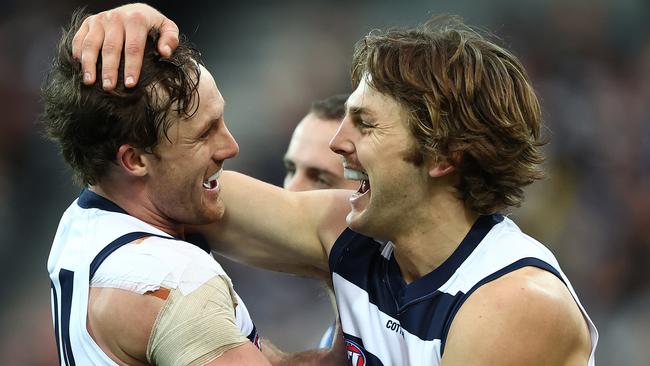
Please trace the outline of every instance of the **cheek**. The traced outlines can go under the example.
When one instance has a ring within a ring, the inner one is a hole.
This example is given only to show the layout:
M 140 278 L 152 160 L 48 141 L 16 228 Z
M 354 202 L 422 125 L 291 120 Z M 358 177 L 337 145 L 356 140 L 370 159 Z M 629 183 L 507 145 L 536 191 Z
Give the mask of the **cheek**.
M 403 161 L 411 164 L 417 167 L 421 167 L 424 162 L 424 156 L 420 150 L 417 146 L 411 146 L 406 149 L 400 154 Z

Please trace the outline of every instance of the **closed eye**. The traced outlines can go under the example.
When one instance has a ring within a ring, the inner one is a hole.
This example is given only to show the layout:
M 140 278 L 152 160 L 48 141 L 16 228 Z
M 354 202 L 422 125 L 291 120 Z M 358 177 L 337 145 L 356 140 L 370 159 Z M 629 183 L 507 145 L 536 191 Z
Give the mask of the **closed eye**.
M 374 128 L 375 126 L 370 123 L 366 121 L 365 121 L 357 116 L 358 117 L 353 118 L 353 123 L 355 126 L 357 128 L 362 131 L 368 129 Z
M 219 122 L 218 120 L 213 120 L 201 134 L 198 138 L 198 140 L 206 140 L 209 138 L 213 131 L 214 131 L 218 128 Z
M 210 129 L 207 129 L 204 133 L 200 135 L 199 139 L 204 140 L 206 140 L 210 135 L 210 131 L 211 133 L 212 128 L 208 128 Z

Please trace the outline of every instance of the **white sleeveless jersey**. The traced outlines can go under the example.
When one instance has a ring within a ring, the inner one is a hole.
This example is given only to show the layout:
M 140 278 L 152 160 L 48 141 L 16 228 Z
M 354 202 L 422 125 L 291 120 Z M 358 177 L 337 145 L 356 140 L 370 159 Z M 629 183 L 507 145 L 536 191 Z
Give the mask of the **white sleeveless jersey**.
M 588 365 L 595 365 L 594 353 L 598 337 L 597 331 L 555 258 L 546 247 L 523 233 L 511 220 L 500 215 L 481 216 L 452 255 L 435 270 L 408 285 L 403 280 L 393 253 L 392 243 L 381 244 L 373 239 L 346 229 L 333 246 L 329 260 L 342 328 L 346 343 L 349 365 L 358 366 L 440 365 L 447 335 L 454 317 L 466 299 L 480 286 L 515 270 L 529 266 L 540 268 L 554 274 L 566 285 L 582 312 L 590 331 L 592 347 Z
M 154 227 L 129 215 L 114 203 L 88 190 L 84 190 L 63 215 L 56 233 L 48 261 L 48 269 L 51 281 L 51 298 L 55 332 L 61 365 L 102 365 L 111 366 L 118 365 L 105 354 L 88 333 L 86 325 L 89 287 L 109 287 L 125 289 L 141 294 L 162 287 L 178 289 L 184 293 L 189 293 L 209 279 L 218 275 L 227 275 L 213 257 L 194 245 L 177 239 Z M 243 334 L 259 347 L 259 338 L 243 301 L 237 296 L 236 322 Z M 146 237 L 138 245 L 131 242 Z

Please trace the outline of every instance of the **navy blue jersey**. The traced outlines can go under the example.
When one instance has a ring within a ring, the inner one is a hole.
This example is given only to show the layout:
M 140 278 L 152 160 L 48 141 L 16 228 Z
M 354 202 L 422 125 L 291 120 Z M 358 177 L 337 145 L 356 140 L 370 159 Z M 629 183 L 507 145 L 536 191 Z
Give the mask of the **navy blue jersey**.
M 481 216 L 452 255 L 436 269 L 419 279 L 407 285 L 401 276 L 400 270 L 393 254 L 392 242 L 383 243 L 348 229 L 342 233 L 334 245 L 330 254 L 329 263 L 348 354 L 349 364 L 354 366 L 397 365 L 439 365 L 444 351 L 446 337 L 454 317 L 466 299 L 480 286 L 522 267 L 532 266 L 551 272 L 563 281 L 573 296 L 588 322 L 592 340 L 592 351 L 588 365 L 594 365 L 594 351 L 598 336 L 596 329 L 580 303 L 571 285 L 551 252 L 541 244 L 523 233 L 511 220 L 500 215 Z

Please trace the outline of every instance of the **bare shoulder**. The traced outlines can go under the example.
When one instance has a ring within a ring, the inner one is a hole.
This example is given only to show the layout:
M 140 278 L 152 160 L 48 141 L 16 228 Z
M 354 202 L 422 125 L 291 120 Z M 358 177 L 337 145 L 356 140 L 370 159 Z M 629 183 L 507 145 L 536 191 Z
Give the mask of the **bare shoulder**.
M 133 365 L 145 365 L 147 344 L 156 319 L 164 304 L 164 300 L 155 296 L 138 294 L 130 291 L 112 288 L 90 288 L 87 323 L 88 332 L 107 355 L 119 363 Z
M 486 365 L 490 364 L 509 365 L 586 365 L 590 354 L 591 344 L 588 326 L 578 306 L 564 283 L 552 273 L 534 267 L 525 267 L 503 276 L 478 288 L 465 302 L 454 319 L 447 338 L 443 359 L 443 365 Z

